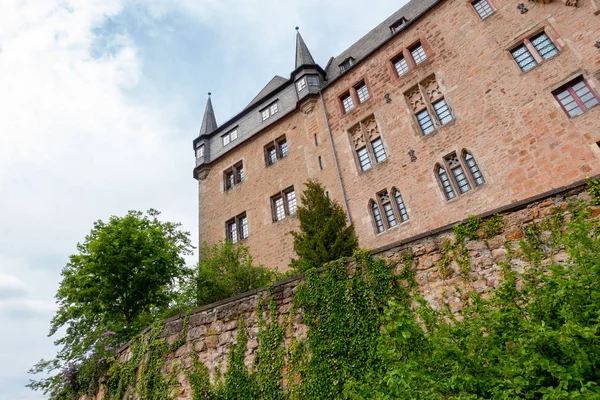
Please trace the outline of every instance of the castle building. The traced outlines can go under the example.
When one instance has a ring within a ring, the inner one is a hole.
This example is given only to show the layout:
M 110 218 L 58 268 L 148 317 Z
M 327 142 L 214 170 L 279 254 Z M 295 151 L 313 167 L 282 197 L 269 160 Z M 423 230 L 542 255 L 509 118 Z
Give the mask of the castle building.
M 196 157 L 194 176 L 198 181 L 200 241 L 213 244 L 226 239 L 245 242 L 258 262 L 284 271 L 294 254 L 291 231 L 299 228 L 295 212 L 306 180 L 313 177 L 325 186 L 330 196 L 345 208 L 363 248 L 379 248 L 461 221 L 469 215 L 485 214 L 600 174 L 600 0 L 413 0 L 321 68 L 316 62 L 298 31 L 294 69 L 288 77 L 275 76 L 245 108 L 232 118 L 218 126 L 209 97 L 200 133 L 193 143 Z

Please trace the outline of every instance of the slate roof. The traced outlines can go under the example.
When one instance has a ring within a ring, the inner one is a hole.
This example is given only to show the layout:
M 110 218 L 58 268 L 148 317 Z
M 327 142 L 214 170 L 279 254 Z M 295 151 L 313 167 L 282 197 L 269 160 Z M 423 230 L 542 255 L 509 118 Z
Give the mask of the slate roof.
M 271 80 L 255 97 L 245 108 L 249 108 L 254 105 L 260 102 L 264 97 L 268 95 L 273 91 L 277 89 L 288 82 L 288 79 L 285 78 L 278 75 L 275 75 Z
M 390 30 L 390 26 L 403 17 L 408 20 L 407 27 L 415 19 L 442 0 L 411 0 L 410 2 L 389 17 L 343 52 L 330 60 L 326 68 L 327 78 L 330 83 L 342 74 L 338 66 L 350 57 L 354 59 L 354 66 L 394 35 Z M 397 33 L 404 29 L 400 29 Z
M 296 41 L 296 49 L 295 68 L 297 69 L 304 65 L 317 65 L 313 58 L 310 52 L 299 31 L 298 30 Z
M 207 135 L 215 131 L 218 127 L 215 116 L 209 92 L 209 97 L 207 103 L 199 134 L 199 136 Z

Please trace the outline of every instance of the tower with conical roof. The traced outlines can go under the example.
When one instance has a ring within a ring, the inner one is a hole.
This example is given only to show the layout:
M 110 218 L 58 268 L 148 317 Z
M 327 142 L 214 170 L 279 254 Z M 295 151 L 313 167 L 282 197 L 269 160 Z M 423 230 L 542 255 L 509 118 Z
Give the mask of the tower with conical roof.
M 201 167 L 205 162 L 205 161 L 210 159 L 210 135 L 218 129 L 211 98 L 211 92 L 208 93 L 208 98 L 198 138 L 194 142 L 194 146 L 196 158 L 196 167 L 194 170 L 194 175 L 196 178 L 199 174 Z
M 296 44 L 295 67 L 294 71 L 291 74 L 291 78 L 295 83 L 299 101 L 311 94 L 317 94 L 322 86 L 324 85 L 326 75 L 324 70 L 316 63 L 297 27 L 296 28 Z

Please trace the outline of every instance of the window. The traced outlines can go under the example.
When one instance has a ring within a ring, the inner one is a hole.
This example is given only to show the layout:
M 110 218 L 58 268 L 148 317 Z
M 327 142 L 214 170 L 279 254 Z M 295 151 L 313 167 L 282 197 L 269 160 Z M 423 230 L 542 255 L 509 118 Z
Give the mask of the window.
M 369 94 L 368 89 L 365 83 L 363 82 L 362 82 L 355 86 L 355 88 L 359 103 L 363 103 L 367 100 L 369 99 Z
M 243 163 L 239 162 L 224 172 L 224 186 L 226 191 L 232 189 L 236 185 L 244 181 L 244 170 Z
M 387 156 L 383 142 L 380 136 L 379 130 L 374 116 L 369 116 L 369 117 L 352 127 L 349 131 L 354 148 L 356 152 L 356 159 L 361 171 L 368 171 L 372 166 L 372 160 L 375 160 L 376 163 L 380 163 L 386 160 Z
M 261 111 L 262 118 L 263 122 L 278 112 L 278 102 L 275 102 L 270 105 Z
M 561 105 L 563 109 L 570 117 L 574 117 L 580 114 L 599 103 L 599 98 L 590 87 L 586 81 L 581 76 L 561 88 L 552 93 Z
M 476 0 L 471 3 L 477 13 L 482 20 L 486 18 L 494 13 L 494 8 L 493 10 L 492 6 L 488 0 Z
M 222 140 L 223 146 L 226 146 L 231 142 L 237 139 L 238 136 L 237 129 L 235 129 L 227 133 L 222 136 Z
M 195 153 L 197 159 L 204 157 L 204 145 L 201 145 L 197 147 Z
M 319 77 L 316 75 L 307 75 L 306 80 L 307 78 L 308 86 L 311 87 L 319 87 L 320 85 Z
M 393 193 L 394 197 L 400 216 L 401 221 L 404 222 L 408 220 L 409 219 L 407 211 L 402 197 L 399 191 L 395 189 L 394 188 Z
M 394 65 L 396 71 L 399 77 L 409 72 L 409 67 L 405 57 L 402 54 L 401 56 L 397 58 L 392 61 Z
M 349 69 L 352 65 L 354 63 L 354 59 L 351 57 L 350 57 L 345 60 L 339 65 L 340 71 L 342 73 Z
M 226 239 L 234 243 L 238 242 L 238 240 L 243 240 L 248 238 L 249 235 L 248 220 L 245 212 L 225 222 L 226 224 Z
M 381 233 L 385 231 L 385 230 L 379 209 L 378 205 L 376 202 L 372 202 L 371 207 L 371 209 L 375 223 L 375 228 L 376 226 L 377 233 Z
M 279 221 L 283 219 L 287 216 L 295 214 L 297 210 L 297 201 L 294 189 L 294 187 L 292 186 L 271 198 L 273 221 L 275 222 Z
M 410 48 L 410 52 L 414 61 L 417 65 L 423 62 L 427 59 L 427 56 L 423 47 L 421 43 L 420 42 Z
M 444 194 L 447 200 L 452 200 L 459 194 L 463 194 L 469 192 L 474 187 L 479 187 L 485 183 L 484 177 L 479 168 L 479 167 L 471 153 L 463 151 L 460 160 L 456 153 L 452 153 L 444 158 L 444 166 L 436 165 L 436 173 L 442 188 Z
M 530 52 L 526 45 L 522 44 L 516 48 L 511 51 L 513 57 L 523 72 L 527 71 L 536 66 L 537 62 Z
M 400 18 L 400 19 L 390 26 L 390 29 L 392 33 L 396 33 L 397 32 L 406 24 L 407 20 L 405 17 Z
M 323 161 L 322 156 L 318 156 L 318 161 L 320 170 L 324 170 L 324 165 Z
M 306 78 L 303 77 L 303 78 L 296 82 L 297 90 L 298 93 L 305 89 L 307 87 L 307 83 Z
M 265 147 L 265 157 L 266 165 L 269 166 L 275 164 L 279 160 L 287 157 L 289 153 L 288 146 L 285 136 L 282 136 L 266 146 Z
M 443 126 L 454 120 L 453 114 L 443 94 L 435 76 L 431 76 L 418 84 L 406 93 L 404 93 L 413 111 L 417 123 L 422 134 L 426 136 L 432 133 L 436 130 L 436 126 Z
M 346 92 L 340 99 L 343 107 L 344 113 L 347 113 L 351 111 L 354 107 L 354 103 L 351 95 L 350 92 Z
M 388 190 L 384 190 L 378 193 L 375 200 L 370 200 L 370 206 L 376 230 L 378 234 L 396 226 L 400 223 L 408 221 L 408 213 L 402 197 L 400 193 L 396 188 L 392 188 L 392 196 L 390 196 Z M 384 213 L 380 213 L 382 209 Z
M 511 54 L 523 73 L 533 68 L 542 62 L 558 54 L 559 51 L 546 32 L 542 32 L 526 39 L 521 43 L 510 51 Z

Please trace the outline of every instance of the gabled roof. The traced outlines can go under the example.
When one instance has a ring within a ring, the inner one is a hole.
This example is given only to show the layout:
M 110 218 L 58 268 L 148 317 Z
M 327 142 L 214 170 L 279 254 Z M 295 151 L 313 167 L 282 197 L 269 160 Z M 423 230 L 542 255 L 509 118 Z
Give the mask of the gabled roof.
M 404 18 L 410 22 L 416 19 L 430 8 L 441 0 L 412 0 L 352 45 L 346 50 L 329 62 L 326 68 L 328 82 L 333 81 L 342 74 L 339 65 L 350 57 L 357 61 L 353 65 L 358 64 L 360 60 L 367 56 L 394 35 L 390 30 L 391 26 L 402 18 Z M 405 27 L 410 26 L 409 22 L 396 32 L 401 32 Z
M 276 75 L 269 82 L 255 97 L 246 107 L 247 108 L 251 107 L 265 98 L 269 94 L 273 91 L 279 88 L 288 82 L 286 78 Z
M 316 65 L 316 64 L 310 52 L 299 31 L 298 30 L 296 41 L 296 49 L 295 70 L 304 65 Z
M 218 128 L 210 96 L 209 92 L 209 97 L 207 103 L 199 134 L 199 136 L 207 135 L 213 132 Z

